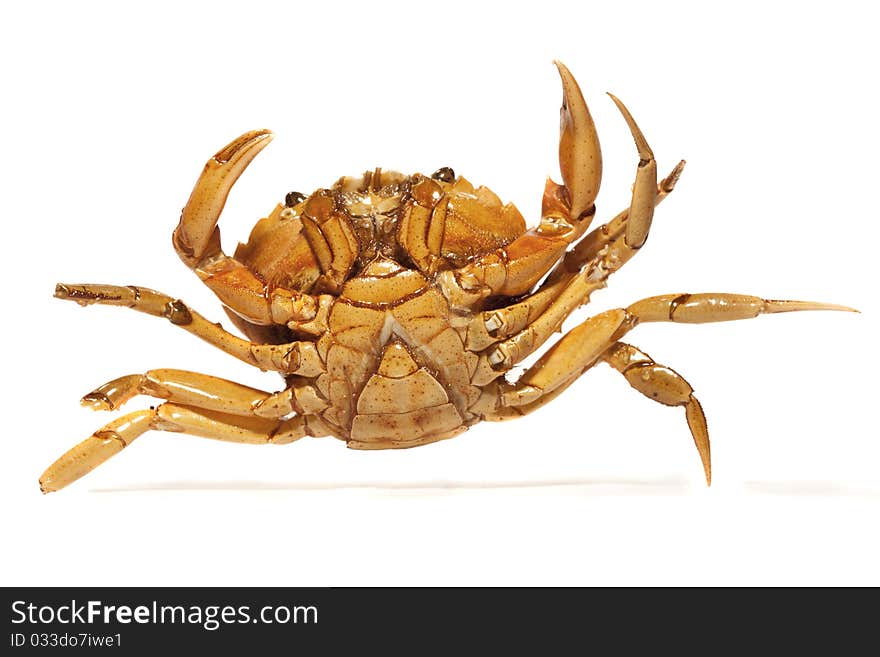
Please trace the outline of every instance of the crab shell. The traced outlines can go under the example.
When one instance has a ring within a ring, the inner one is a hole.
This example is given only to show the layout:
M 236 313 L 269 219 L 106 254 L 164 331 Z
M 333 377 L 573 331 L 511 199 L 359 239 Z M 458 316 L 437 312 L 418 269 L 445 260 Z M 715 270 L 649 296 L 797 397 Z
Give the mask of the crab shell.
M 329 189 L 320 189 L 305 199 L 294 192 L 254 227 L 247 243 L 239 245 L 234 257 L 271 289 L 284 289 L 315 295 L 328 307 L 325 331 L 312 333 L 325 370 L 314 379 L 315 391 L 328 405 L 319 411 L 329 433 L 347 440 L 350 447 L 371 448 L 408 447 L 454 436 L 483 417 L 476 405 L 483 386 L 503 374 L 467 347 L 469 329 L 475 314 L 501 299 L 463 268 L 484 258 L 506 260 L 506 247 L 526 233 L 525 220 L 513 204 L 505 204 L 485 186 L 476 187 L 446 167 L 429 177 L 417 173 L 411 176 L 377 169 L 360 177 L 343 177 Z M 265 323 L 267 318 L 236 313 L 235 294 L 225 299 L 231 319 L 253 341 L 286 343 L 309 338 L 300 316 L 287 324 Z M 560 254 L 558 247 L 545 254 L 538 250 L 539 271 L 516 285 L 530 288 Z M 203 278 L 219 294 L 240 291 L 222 271 Z M 546 214 L 542 232 L 559 234 L 563 216 Z M 286 382 L 294 390 L 303 388 L 303 376 L 289 375 Z

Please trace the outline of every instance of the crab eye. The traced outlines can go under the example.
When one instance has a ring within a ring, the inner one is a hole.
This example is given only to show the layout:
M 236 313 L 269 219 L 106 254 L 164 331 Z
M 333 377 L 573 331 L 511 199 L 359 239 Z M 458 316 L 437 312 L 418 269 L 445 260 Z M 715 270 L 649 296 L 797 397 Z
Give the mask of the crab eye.
M 297 205 L 306 199 L 305 195 L 299 192 L 294 191 L 288 193 L 285 198 L 285 206 L 291 208 Z
M 442 167 L 433 173 L 431 176 L 432 179 L 448 183 L 455 181 L 455 175 L 454 170 L 450 167 Z

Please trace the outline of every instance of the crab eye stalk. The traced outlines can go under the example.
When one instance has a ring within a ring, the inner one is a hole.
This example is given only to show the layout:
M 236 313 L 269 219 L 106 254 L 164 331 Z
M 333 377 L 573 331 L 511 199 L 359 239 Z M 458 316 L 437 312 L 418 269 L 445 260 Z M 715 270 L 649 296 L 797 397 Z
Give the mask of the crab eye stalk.
M 442 167 L 433 173 L 431 176 L 432 179 L 448 183 L 454 182 L 456 176 L 454 170 L 450 167 Z
M 285 197 L 285 206 L 289 208 L 294 207 L 306 199 L 306 196 L 299 192 L 293 191 L 288 193 Z

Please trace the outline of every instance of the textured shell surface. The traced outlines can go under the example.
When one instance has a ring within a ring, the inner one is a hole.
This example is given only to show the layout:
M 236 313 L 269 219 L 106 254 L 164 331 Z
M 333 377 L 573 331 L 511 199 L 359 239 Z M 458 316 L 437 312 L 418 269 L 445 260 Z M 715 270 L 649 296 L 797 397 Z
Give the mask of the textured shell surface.
M 512 204 L 504 205 L 488 188 L 475 186 L 445 167 L 430 176 L 375 170 L 358 177 L 342 177 L 331 188 L 319 190 L 307 197 L 297 192 L 288 193 L 286 202 L 255 226 L 247 245 L 241 245 L 236 254 L 270 285 L 329 295 L 327 330 L 316 343 L 326 369 L 314 383 L 329 406 L 320 413 L 330 432 L 349 441 L 350 447 L 379 448 L 414 446 L 456 435 L 478 419 L 468 410 L 481 394 L 472 381 L 479 357 L 465 348 L 467 329 L 475 307 L 451 307 L 441 277 L 444 272 L 507 245 L 526 230 L 524 219 Z M 341 257 L 338 281 L 323 280 L 313 259 L 324 247 L 310 225 L 320 225 L 330 240 L 347 246 L 348 254 Z M 297 338 L 296 331 L 275 331 L 276 342 L 287 342 Z M 265 328 L 244 325 L 245 332 L 265 337 Z

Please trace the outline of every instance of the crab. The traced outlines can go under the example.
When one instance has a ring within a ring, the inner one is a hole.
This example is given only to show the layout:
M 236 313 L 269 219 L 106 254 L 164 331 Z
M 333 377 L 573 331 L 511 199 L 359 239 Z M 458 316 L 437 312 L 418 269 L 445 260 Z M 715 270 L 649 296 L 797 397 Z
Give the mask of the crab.
M 205 374 L 173 369 L 158 369 L 116 378 L 84 396 L 81 403 L 95 410 L 114 411 L 138 394 L 159 398 L 164 403 L 116 418 L 61 456 L 39 479 L 43 492 L 57 491 L 78 479 L 152 429 L 248 444 L 288 444 L 307 436 L 334 436 L 355 449 L 411 448 L 451 438 L 483 420 L 500 421 L 527 415 L 551 401 L 594 365 L 607 363 L 647 398 L 669 406 L 682 407 L 709 485 L 711 481 L 710 443 L 704 413 L 687 380 L 622 338 L 644 322 L 713 322 L 753 318 L 761 314 L 805 310 L 853 310 L 843 306 L 724 293 L 677 293 L 655 296 L 593 316 L 568 331 L 519 376 L 508 378 L 514 368 L 545 345 L 567 318 L 645 245 L 656 206 L 673 191 L 685 164 L 682 160 L 659 182 L 654 153 L 624 103 L 609 93 L 633 135 L 639 158 L 630 206 L 590 233 L 603 168 L 596 128 L 575 78 L 563 64 L 556 62 L 562 85 L 559 155 L 562 185 L 547 178 L 539 226 L 528 229 L 517 208 L 444 167 L 429 176 L 378 170 L 340 180 L 307 196 L 293 191 L 253 228 L 248 241 L 230 257 L 221 248 L 218 220 L 232 185 L 273 136 L 268 130 L 251 131 L 232 141 L 208 161 L 180 217 L 172 242 L 180 257 L 216 295 L 245 340 L 206 319 L 179 299 L 139 286 L 58 283 L 54 296 L 80 303 L 122 306 L 162 318 L 248 364 L 283 375 L 285 385 L 279 392 L 267 392 Z

